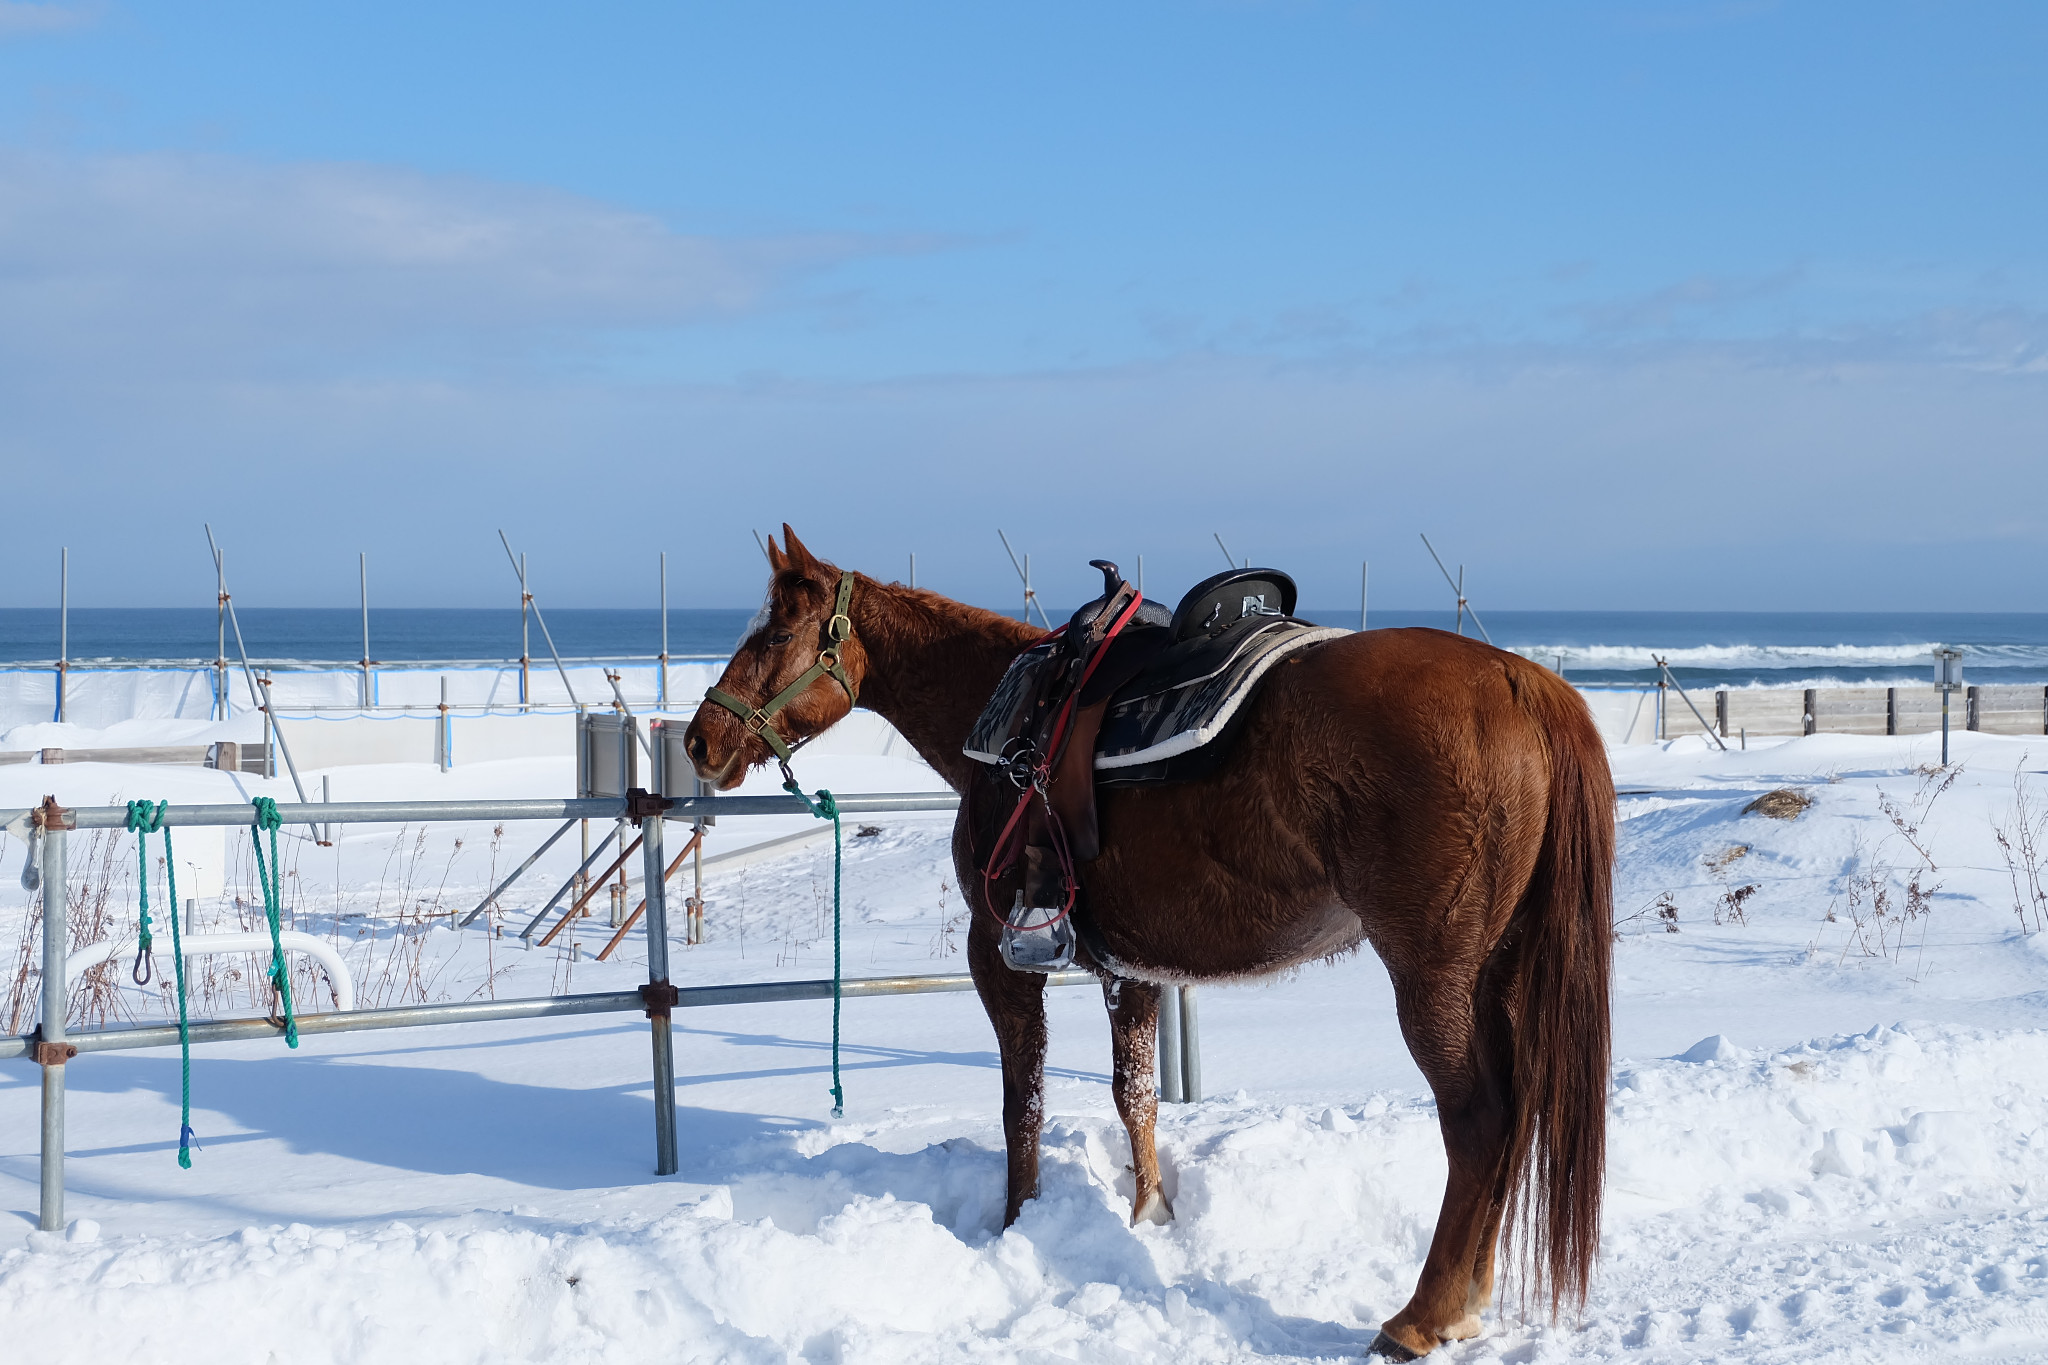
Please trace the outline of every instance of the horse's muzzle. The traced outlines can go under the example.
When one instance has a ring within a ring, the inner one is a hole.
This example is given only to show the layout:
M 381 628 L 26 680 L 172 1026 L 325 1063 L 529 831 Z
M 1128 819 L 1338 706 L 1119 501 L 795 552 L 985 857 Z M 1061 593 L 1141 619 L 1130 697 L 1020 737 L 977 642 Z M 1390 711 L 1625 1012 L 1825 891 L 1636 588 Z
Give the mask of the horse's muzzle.
M 692 721 L 685 738 L 685 749 L 698 777 L 715 790 L 723 791 L 739 785 L 744 776 L 746 766 L 743 760 L 747 738 L 743 729 L 722 712 L 710 715 L 701 713 Z M 726 735 L 714 737 L 709 732 L 714 726 L 721 731 L 730 730 L 730 746 L 724 742 Z

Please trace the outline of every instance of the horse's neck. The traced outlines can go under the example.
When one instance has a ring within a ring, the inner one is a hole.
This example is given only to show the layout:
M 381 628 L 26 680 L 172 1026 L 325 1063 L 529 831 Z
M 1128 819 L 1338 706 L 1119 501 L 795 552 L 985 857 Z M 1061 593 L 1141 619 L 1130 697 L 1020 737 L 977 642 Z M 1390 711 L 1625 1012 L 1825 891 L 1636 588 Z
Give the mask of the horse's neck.
M 853 612 L 868 662 L 860 702 L 888 720 L 955 790 L 962 790 L 978 765 L 960 752 L 973 725 L 1012 660 L 1038 633 L 1023 623 L 926 592 L 868 581 L 859 584 L 862 601 Z

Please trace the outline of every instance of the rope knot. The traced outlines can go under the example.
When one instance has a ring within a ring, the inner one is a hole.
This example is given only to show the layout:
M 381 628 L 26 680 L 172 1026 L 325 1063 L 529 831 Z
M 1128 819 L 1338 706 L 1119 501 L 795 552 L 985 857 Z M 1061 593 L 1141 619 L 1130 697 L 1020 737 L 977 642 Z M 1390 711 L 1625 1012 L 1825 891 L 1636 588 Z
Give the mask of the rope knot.
M 281 827 L 282 819 L 274 799 L 267 796 L 260 796 L 253 799 L 252 804 L 254 808 L 254 823 L 258 829 L 274 831 Z
M 176 908 L 174 870 L 170 864 L 168 828 L 163 828 L 163 820 L 168 808 L 168 800 L 153 804 L 145 799 L 126 802 L 126 828 L 137 835 L 139 908 L 138 953 L 130 975 L 138 986 L 148 986 L 153 976 L 153 936 L 148 894 L 149 884 L 146 849 L 146 836 L 162 828 L 166 843 L 166 871 L 172 879 L 171 888 L 173 915 Z

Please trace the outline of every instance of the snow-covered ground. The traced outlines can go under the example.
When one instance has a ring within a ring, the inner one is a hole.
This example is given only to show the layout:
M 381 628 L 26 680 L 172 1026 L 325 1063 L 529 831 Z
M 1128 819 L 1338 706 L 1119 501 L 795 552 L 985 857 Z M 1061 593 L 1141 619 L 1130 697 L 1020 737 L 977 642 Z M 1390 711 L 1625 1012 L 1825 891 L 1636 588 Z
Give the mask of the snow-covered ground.
M 686 1011 L 677 1022 L 682 1173 L 655 1179 L 645 1022 L 629 1015 L 557 1020 L 201 1047 L 194 1056 L 194 1169 L 175 1166 L 179 1070 L 174 1050 L 90 1055 L 70 1067 L 69 1234 L 35 1234 L 37 1073 L 23 1062 L 0 1068 L 0 1308 L 11 1360 L 82 1361 L 113 1351 L 154 1361 L 1229 1360 L 1355 1357 L 1412 1288 L 1442 1185 L 1432 1109 L 1397 1034 L 1383 970 L 1366 953 L 1264 985 L 1202 991 L 1205 1101 L 1164 1112 L 1159 1139 L 1176 1222 L 1129 1228 L 1127 1150 L 1107 1092 L 1106 1025 L 1094 990 L 1055 991 L 1043 1196 L 1005 1233 L 993 1042 L 971 994 L 850 1001 L 845 1008 L 847 1116 L 829 1119 L 829 1005 L 805 1004 Z M 1815 736 L 1723 755 L 1695 739 L 1614 750 L 1621 822 L 1609 1201 L 1601 1267 L 1584 1317 L 1555 1326 L 1507 1312 L 1451 1361 L 2043 1359 L 2048 1337 L 2048 947 L 2015 815 L 2017 792 L 2031 801 L 2035 865 L 2048 876 L 2048 742 L 1958 735 L 1955 775 L 1929 771 L 1939 740 Z M 604 913 L 578 923 L 584 956 L 506 946 L 580 856 L 566 839 L 507 903 L 505 937 L 448 928 L 544 831 L 489 828 L 345 831 L 338 850 L 290 842 L 292 914 L 345 949 L 366 1002 L 623 988 L 645 977 L 641 936 L 598 965 Z M 849 975 L 960 970 L 964 928 L 941 816 L 882 816 L 848 826 L 846 959 Z M 830 970 L 830 843 L 708 875 L 710 942 L 672 950 L 682 984 L 820 976 Z M 0 767 L 0 807 L 138 796 L 227 801 L 290 786 L 189 769 Z M 562 793 L 569 764 L 533 760 L 456 769 L 349 768 L 333 774 L 335 799 Z M 805 756 L 805 781 L 849 791 L 935 787 L 914 761 L 842 752 Z M 227 838 L 223 897 L 200 907 L 201 924 L 249 919 L 245 836 Z M 18 840 L 0 851 L 0 954 L 21 943 Z M 133 843 L 122 840 L 109 864 L 108 923 L 133 927 Z M 712 853 L 799 829 L 803 822 L 725 820 Z M 1809 802 L 1789 820 L 1744 809 L 1779 789 Z M 126 988 L 115 1014 L 162 1018 L 164 1000 Z

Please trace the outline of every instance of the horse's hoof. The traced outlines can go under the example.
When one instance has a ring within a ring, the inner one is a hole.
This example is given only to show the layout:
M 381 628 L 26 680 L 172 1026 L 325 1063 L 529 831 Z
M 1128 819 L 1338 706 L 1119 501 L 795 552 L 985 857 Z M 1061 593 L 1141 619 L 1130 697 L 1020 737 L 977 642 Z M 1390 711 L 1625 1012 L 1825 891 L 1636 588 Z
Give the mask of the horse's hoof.
M 1383 1330 L 1378 1333 L 1368 1349 L 1367 1355 L 1397 1362 L 1409 1362 L 1421 1359 L 1421 1353 L 1416 1352 L 1401 1344 Z
M 1171 1206 L 1161 1193 L 1154 1189 L 1150 1194 L 1143 1206 L 1134 1209 L 1131 1222 L 1132 1227 L 1145 1223 L 1163 1227 L 1173 1221 L 1174 1215 Z

